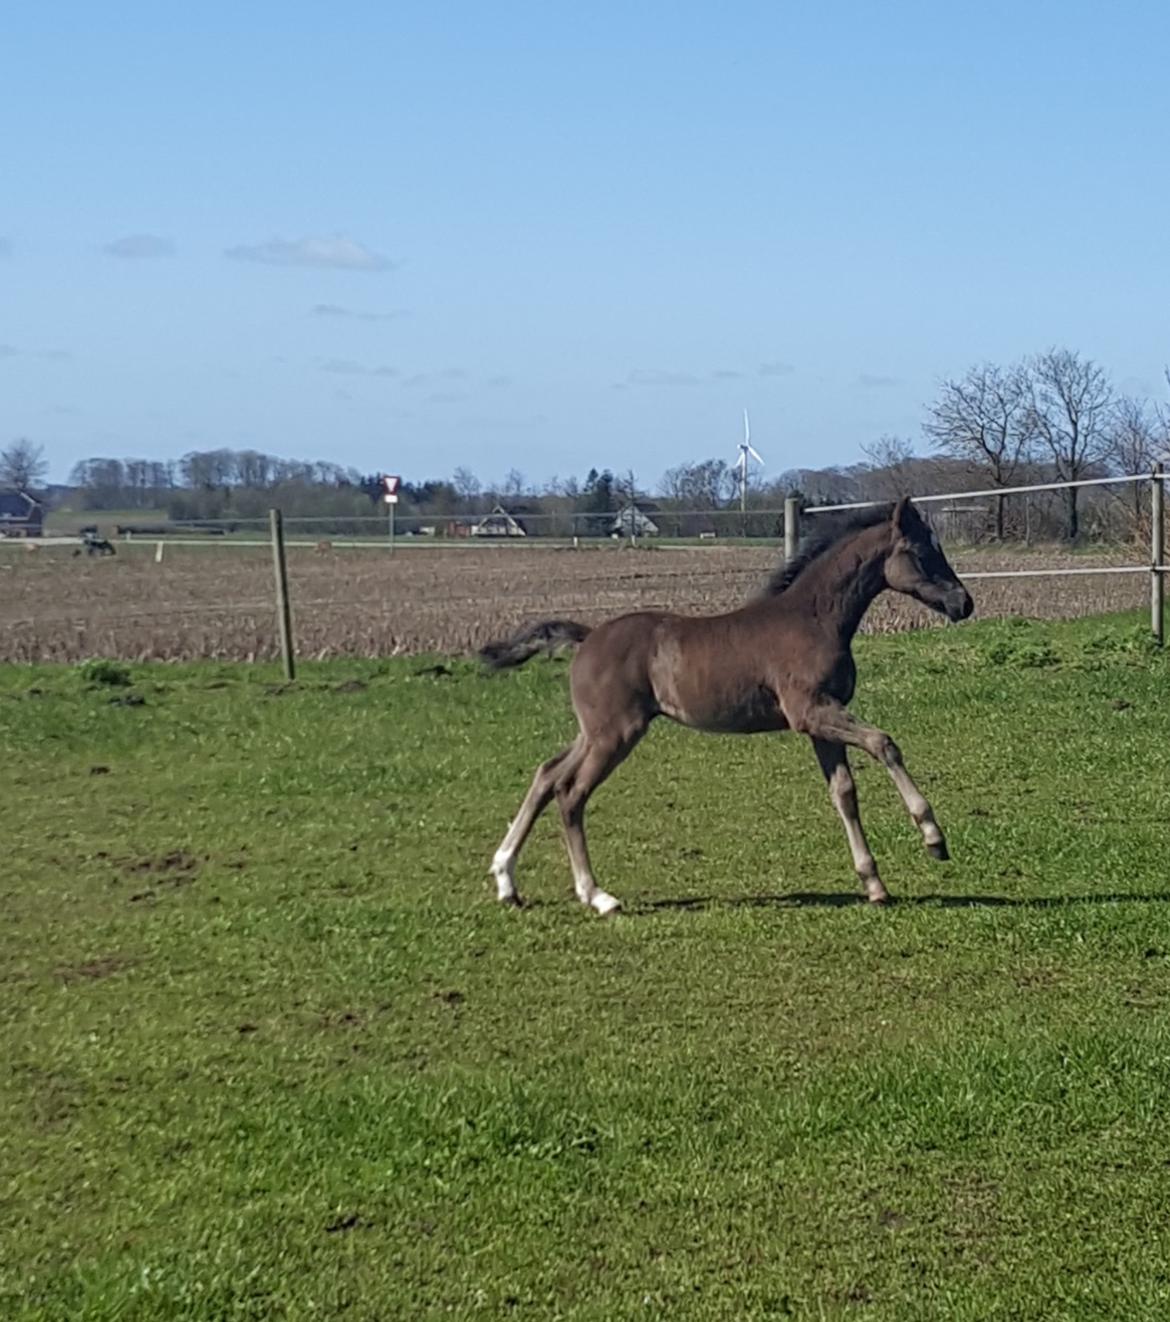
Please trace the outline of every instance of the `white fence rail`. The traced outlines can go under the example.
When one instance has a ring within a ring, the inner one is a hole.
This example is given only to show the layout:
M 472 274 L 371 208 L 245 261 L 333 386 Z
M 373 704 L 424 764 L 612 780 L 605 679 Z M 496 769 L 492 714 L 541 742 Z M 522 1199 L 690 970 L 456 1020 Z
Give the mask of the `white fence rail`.
M 913 496 L 915 503 L 951 501 L 981 497 L 994 497 L 1078 488 L 1164 481 L 1166 477 L 1156 468 L 1152 473 L 1132 474 L 1109 477 L 993 488 L 980 490 Z M 869 508 L 888 502 L 876 501 L 862 501 L 846 503 L 806 506 L 804 512 L 810 514 Z

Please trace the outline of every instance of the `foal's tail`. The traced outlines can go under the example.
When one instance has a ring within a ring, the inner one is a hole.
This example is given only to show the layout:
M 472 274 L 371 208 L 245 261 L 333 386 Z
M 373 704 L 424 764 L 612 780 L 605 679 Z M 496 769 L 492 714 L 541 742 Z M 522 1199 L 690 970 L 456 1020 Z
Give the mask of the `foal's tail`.
M 499 670 L 520 666 L 539 653 L 550 654 L 563 645 L 578 645 L 591 631 L 589 626 L 566 620 L 548 620 L 526 626 L 507 638 L 488 643 L 478 651 L 479 658 L 488 669 Z

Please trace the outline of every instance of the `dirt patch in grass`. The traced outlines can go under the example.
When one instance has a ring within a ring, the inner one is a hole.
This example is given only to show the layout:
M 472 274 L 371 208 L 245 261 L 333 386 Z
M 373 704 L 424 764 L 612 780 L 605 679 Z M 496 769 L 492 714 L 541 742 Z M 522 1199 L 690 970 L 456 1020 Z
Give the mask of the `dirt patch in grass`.
M 181 884 L 181 879 L 198 871 L 199 861 L 185 850 L 179 849 L 158 856 L 146 857 L 122 863 L 123 870 L 130 875 L 150 874 L 170 877 L 177 884 Z
M 104 979 L 133 966 L 137 961 L 130 957 L 111 953 L 83 963 L 58 968 L 54 973 L 66 984 L 79 983 Z

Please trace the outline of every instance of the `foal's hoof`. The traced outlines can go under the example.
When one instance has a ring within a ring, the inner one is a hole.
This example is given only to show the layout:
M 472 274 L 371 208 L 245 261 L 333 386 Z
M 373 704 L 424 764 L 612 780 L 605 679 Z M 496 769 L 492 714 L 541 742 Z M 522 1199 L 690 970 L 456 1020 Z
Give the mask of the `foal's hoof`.
M 521 897 L 517 893 L 513 892 L 512 893 L 498 896 L 498 902 L 506 907 L 513 908 L 521 908 L 523 904 Z
M 603 891 L 596 891 L 590 902 L 591 906 L 599 916 L 607 916 L 620 911 L 620 901 L 613 896 Z
M 929 856 L 938 861 L 950 861 L 950 856 L 949 851 L 945 840 L 941 840 L 935 843 L 927 843 L 926 850 Z

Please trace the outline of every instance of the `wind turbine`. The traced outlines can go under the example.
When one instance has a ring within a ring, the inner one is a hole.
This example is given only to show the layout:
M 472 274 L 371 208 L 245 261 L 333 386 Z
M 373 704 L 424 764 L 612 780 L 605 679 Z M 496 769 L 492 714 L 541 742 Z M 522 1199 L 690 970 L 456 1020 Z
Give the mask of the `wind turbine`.
M 734 469 L 738 474 L 740 497 L 741 513 L 746 512 L 746 496 L 748 476 L 749 456 L 754 459 L 763 468 L 764 462 L 760 454 L 755 450 L 750 441 L 750 426 L 747 408 L 744 408 L 744 438 L 738 447 L 739 454 Z

